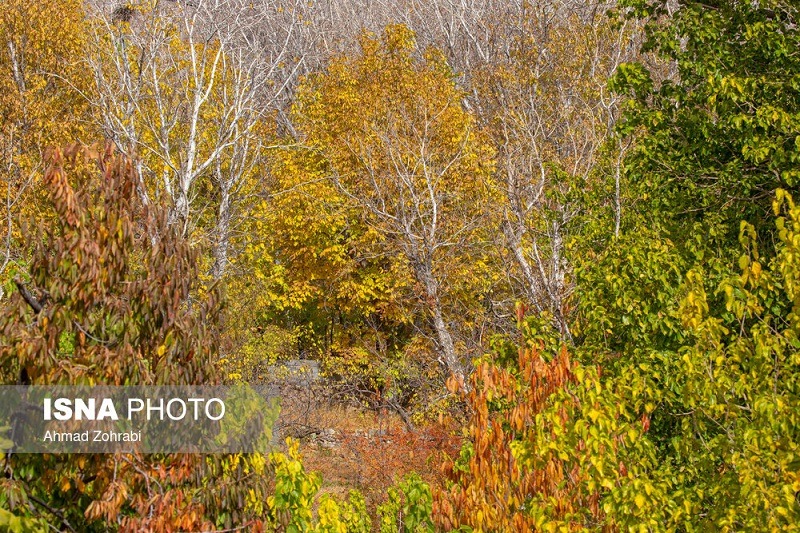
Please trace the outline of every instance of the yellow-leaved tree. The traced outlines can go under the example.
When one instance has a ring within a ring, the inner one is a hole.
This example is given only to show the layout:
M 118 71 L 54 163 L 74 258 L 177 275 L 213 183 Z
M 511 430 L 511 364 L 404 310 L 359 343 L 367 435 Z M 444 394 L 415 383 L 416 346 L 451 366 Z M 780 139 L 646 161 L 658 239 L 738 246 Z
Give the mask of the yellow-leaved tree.
M 89 61 L 95 82 L 95 107 L 106 134 L 124 153 L 135 160 L 141 181 L 139 192 L 145 202 L 165 197 L 170 205 L 171 220 L 195 241 L 207 241 L 211 251 L 209 274 L 216 279 L 222 278 L 235 256 L 234 241 L 238 222 L 244 214 L 246 200 L 256 186 L 264 144 L 270 137 L 271 107 L 285 87 L 274 79 L 287 50 L 269 48 L 258 37 L 259 25 L 269 8 L 236 0 L 156 3 L 139 0 L 111 13 L 100 11 L 94 13 Z
M 496 182 L 504 197 L 498 208 L 502 210 L 502 245 L 510 257 L 509 272 L 515 297 L 525 302 L 537 315 L 545 316 L 565 341 L 573 338 L 570 329 L 574 305 L 570 297 L 575 287 L 568 251 L 578 216 L 585 208 L 585 195 L 594 194 L 606 207 L 618 235 L 621 205 L 620 172 L 626 145 L 612 136 L 622 98 L 608 90 L 607 80 L 621 62 L 635 58 L 638 27 L 632 20 L 610 18 L 607 6 L 595 1 L 577 3 L 557 0 L 528 2 L 487 15 L 486 26 L 494 44 L 474 67 L 470 77 L 482 123 L 486 124 L 498 155 Z
M 82 63 L 82 52 L 85 45 L 86 27 L 82 2 L 74 0 L 56 3 L 9 0 L 0 9 L 0 162 L 0 198 L 3 203 L 0 227 L 0 298 L 7 292 L 9 280 L 24 269 L 25 257 L 21 231 L 17 224 L 20 213 L 41 217 L 35 194 L 43 168 L 44 154 L 48 147 L 94 137 L 87 119 L 89 108 L 86 91 L 92 81 Z
M 462 301 L 482 301 L 491 278 L 474 272 L 485 267 L 479 251 L 479 232 L 485 225 L 483 204 L 491 198 L 487 179 L 491 169 L 492 154 L 469 112 L 462 105 L 463 95 L 441 53 L 417 48 L 413 32 L 403 25 L 389 25 L 381 37 L 363 33 L 360 53 L 354 57 L 334 57 L 326 72 L 309 76 L 299 88 L 295 117 L 304 142 L 324 158 L 325 172 L 339 192 L 358 209 L 362 221 L 379 234 L 380 254 L 399 256 L 407 263 L 421 320 L 417 320 L 421 333 L 432 335 L 436 356 L 446 371 L 464 383 L 469 339 L 458 332 L 476 309 L 458 309 L 455 293 L 463 290 L 463 280 L 475 281 Z
M 312 151 L 301 149 L 274 150 L 271 158 L 265 187 L 269 192 L 253 210 L 247 226 L 251 239 L 240 258 L 252 271 L 252 275 L 231 280 L 231 289 L 248 301 L 246 310 L 237 317 L 243 325 L 231 351 L 229 374 L 246 379 L 259 379 L 267 366 L 277 359 L 300 358 L 320 358 L 340 376 L 361 380 L 367 377 L 357 368 L 375 370 L 394 357 L 407 336 L 409 317 L 406 293 L 411 282 L 403 257 L 382 255 L 379 233 L 359 219 L 359 212 L 326 176 L 324 161 Z

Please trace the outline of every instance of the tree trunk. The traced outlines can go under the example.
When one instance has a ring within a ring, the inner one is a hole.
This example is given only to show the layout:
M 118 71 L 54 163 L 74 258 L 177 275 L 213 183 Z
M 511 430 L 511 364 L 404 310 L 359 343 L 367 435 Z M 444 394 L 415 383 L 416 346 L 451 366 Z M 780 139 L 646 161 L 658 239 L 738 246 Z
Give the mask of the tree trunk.
M 440 356 L 440 361 L 449 373 L 453 375 L 462 387 L 466 386 L 466 374 L 462 363 L 456 352 L 453 340 L 442 314 L 440 299 L 438 295 L 439 284 L 433 273 L 431 265 L 426 261 L 418 263 L 416 269 L 419 280 L 425 288 L 425 298 L 431 314 L 432 325 L 435 332 Z
M 543 311 L 543 307 L 540 301 L 541 292 L 540 285 L 535 276 L 532 268 L 526 256 L 521 244 L 521 239 L 509 221 L 503 224 L 503 229 L 509 243 L 509 246 L 522 272 L 524 280 L 523 289 L 530 303 L 538 314 Z
M 534 259 L 538 272 L 538 279 L 523 247 L 520 229 L 512 227 L 511 222 L 507 220 L 503 225 L 503 230 L 506 235 L 510 248 L 521 270 L 524 279 L 523 290 L 526 296 L 538 314 L 548 309 L 552 314 L 555 325 L 563 339 L 572 339 L 568 323 L 563 311 L 563 300 L 562 295 L 565 284 L 564 259 L 562 254 L 563 240 L 560 227 L 556 221 L 552 223 L 550 236 L 552 257 L 550 263 L 550 271 L 549 275 L 543 260 L 538 251 L 535 240 L 533 241 Z
M 214 263 L 212 267 L 211 274 L 215 280 L 222 278 L 225 273 L 228 263 L 228 256 L 230 240 L 231 200 L 230 189 L 226 187 L 221 187 L 221 196 L 216 226 L 216 240 L 213 251 L 214 259 Z

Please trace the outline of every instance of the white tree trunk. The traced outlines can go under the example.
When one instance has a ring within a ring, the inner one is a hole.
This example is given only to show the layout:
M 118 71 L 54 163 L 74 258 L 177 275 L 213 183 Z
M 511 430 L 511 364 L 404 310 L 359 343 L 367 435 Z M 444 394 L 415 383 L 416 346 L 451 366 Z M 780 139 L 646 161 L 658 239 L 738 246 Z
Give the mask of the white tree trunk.
M 221 198 L 218 210 L 215 233 L 216 240 L 213 251 L 214 261 L 211 271 L 213 278 L 217 280 L 223 277 L 228 265 L 228 257 L 230 242 L 231 204 L 230 189 L 224 188 L 220 190 Z

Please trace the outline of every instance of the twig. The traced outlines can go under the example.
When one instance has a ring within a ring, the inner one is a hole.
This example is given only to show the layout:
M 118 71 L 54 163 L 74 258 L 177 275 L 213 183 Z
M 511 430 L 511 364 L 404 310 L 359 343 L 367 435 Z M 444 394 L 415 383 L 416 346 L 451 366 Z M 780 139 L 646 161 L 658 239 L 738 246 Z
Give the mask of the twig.
M 71 531 L 74 532 L 76 531 L 70 524 L 64 516 L 62 511 L 54 508 L 49 505 L 43 501 L 34 496 L 30 495 L 29 494 L 28 498 L 35 503 L 43 507 L 51 513 L 60 519 L 61 523 L 65 526 Z

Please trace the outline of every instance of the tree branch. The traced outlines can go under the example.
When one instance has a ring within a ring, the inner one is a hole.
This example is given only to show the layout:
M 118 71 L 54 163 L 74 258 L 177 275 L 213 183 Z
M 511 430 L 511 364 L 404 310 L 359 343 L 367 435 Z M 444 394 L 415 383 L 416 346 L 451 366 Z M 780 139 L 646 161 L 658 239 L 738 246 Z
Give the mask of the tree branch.
M 21 295 L 26 302 L 34 311 L 37 314 L 41 312 L 43 308 L 43 306 L 28 290 L 23 284 L 19 278 L 15 278 L 14 282 L 18 289 Z

